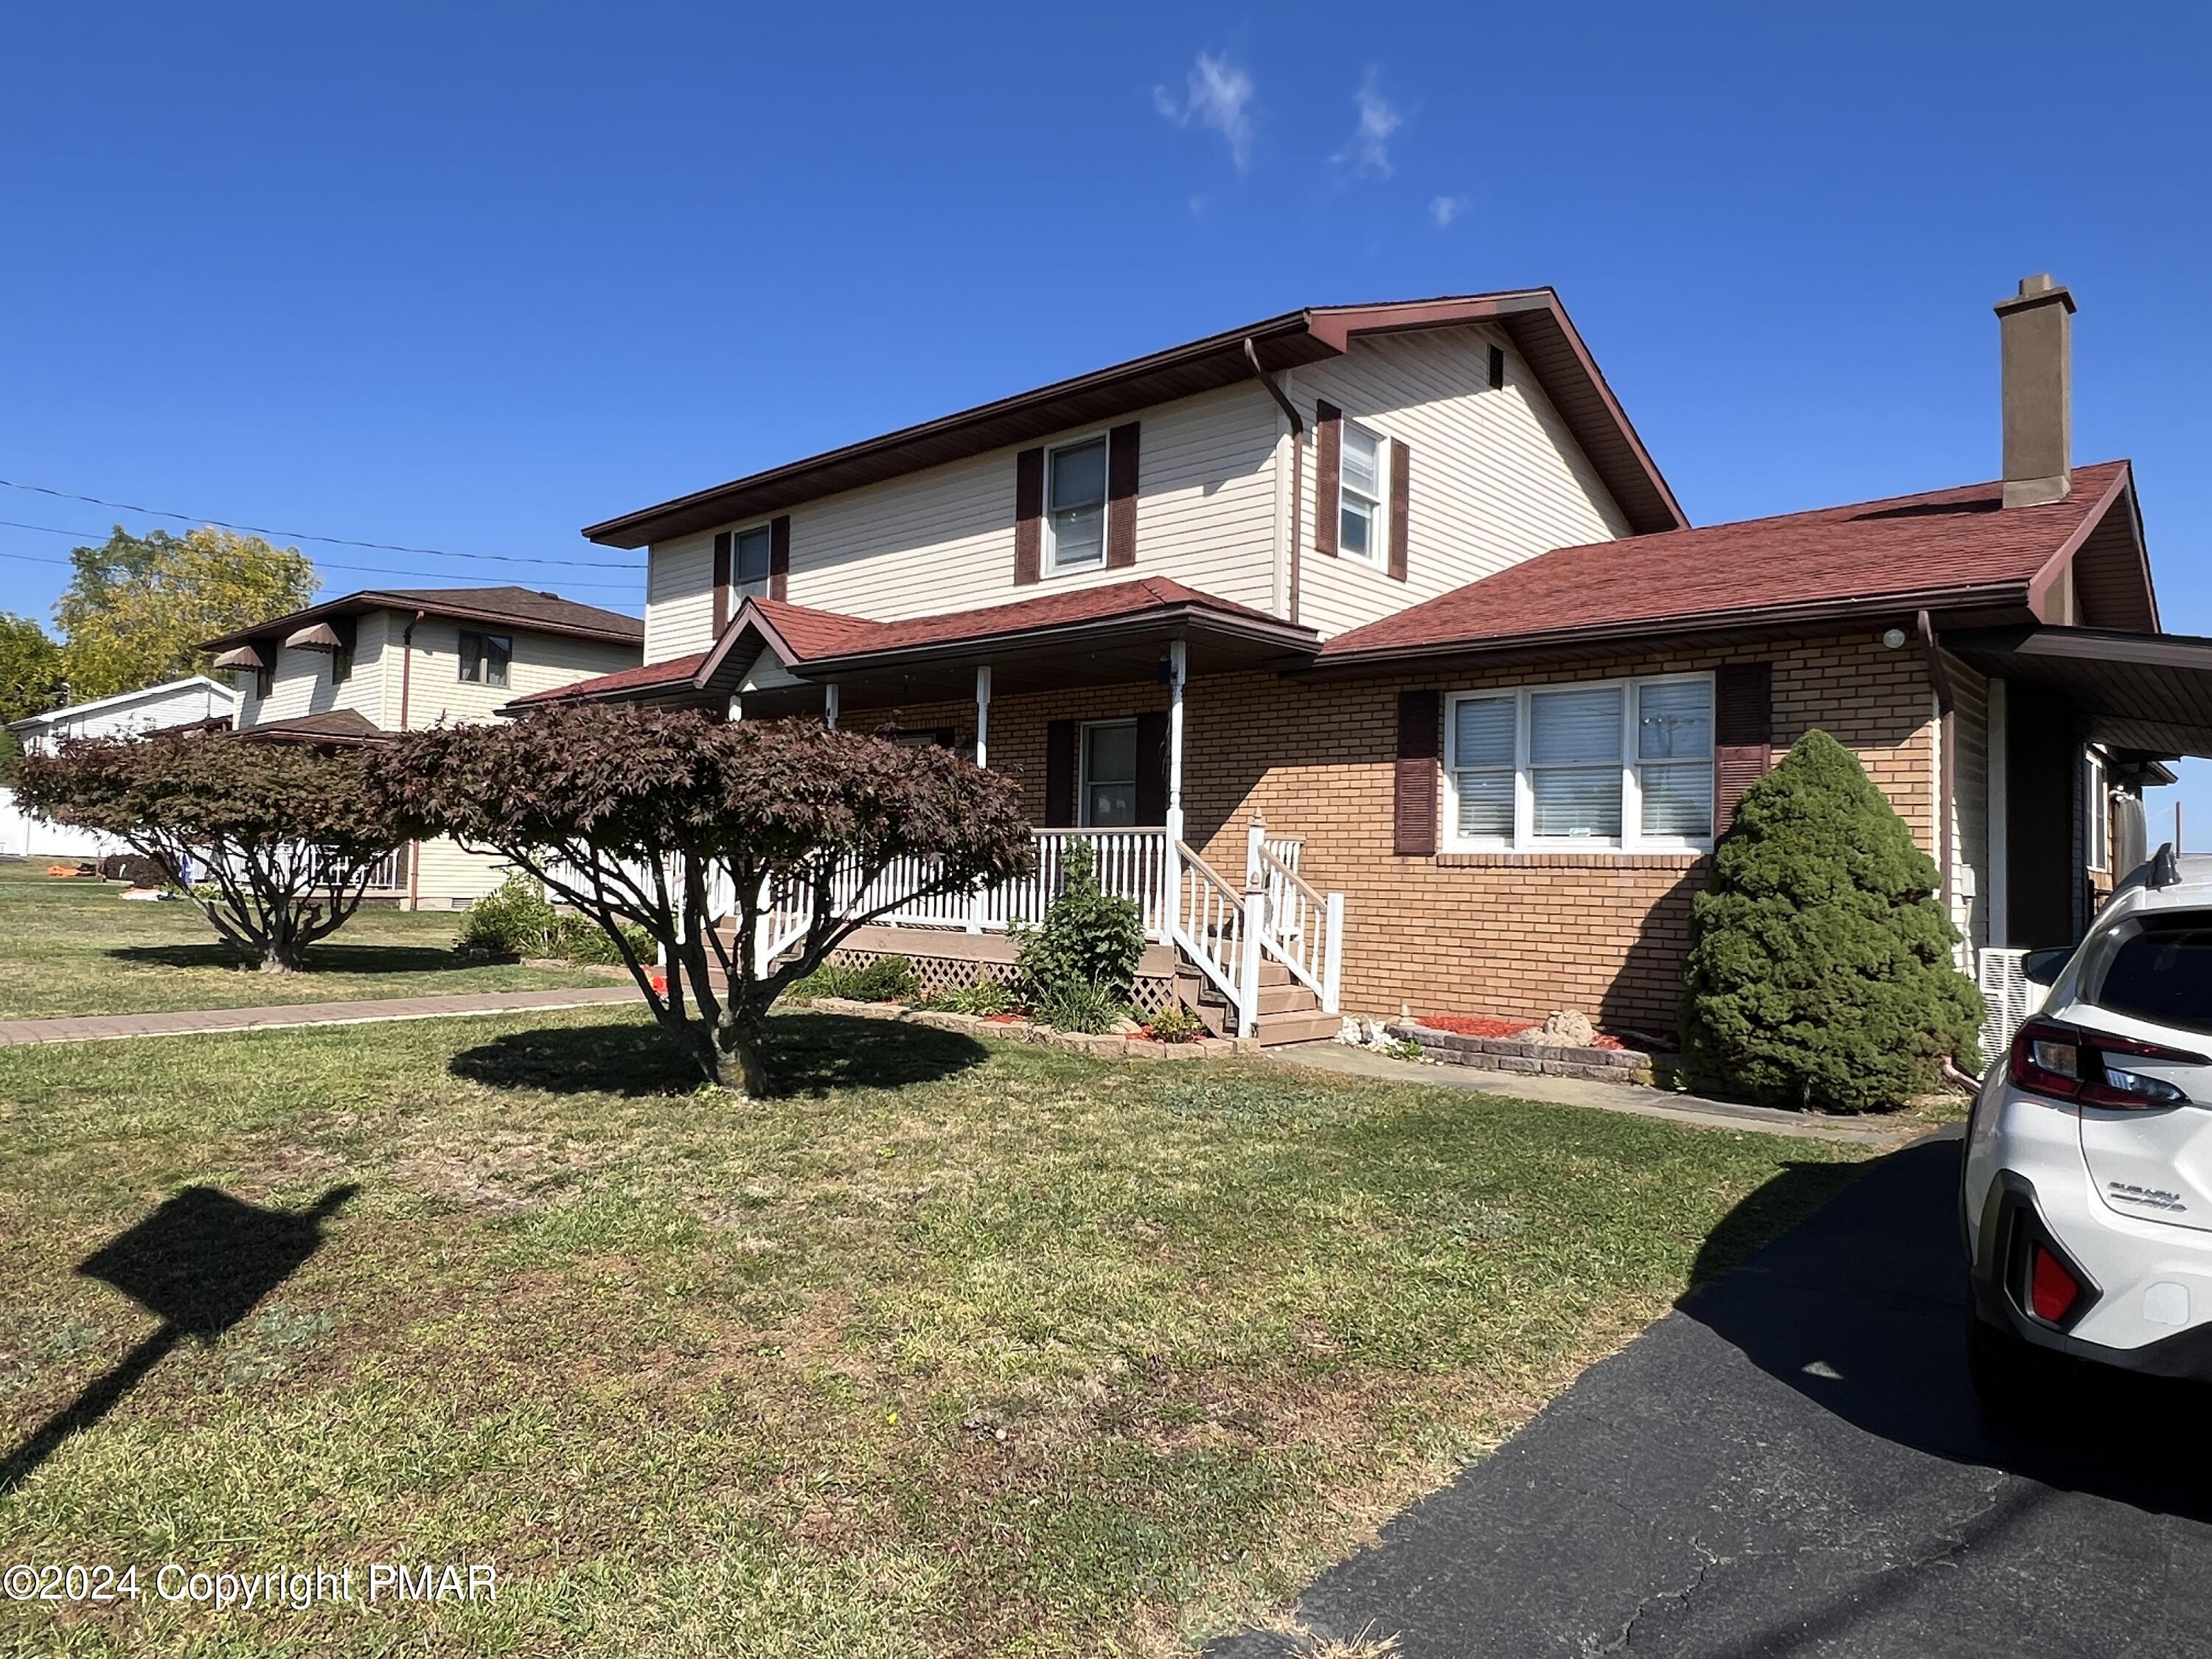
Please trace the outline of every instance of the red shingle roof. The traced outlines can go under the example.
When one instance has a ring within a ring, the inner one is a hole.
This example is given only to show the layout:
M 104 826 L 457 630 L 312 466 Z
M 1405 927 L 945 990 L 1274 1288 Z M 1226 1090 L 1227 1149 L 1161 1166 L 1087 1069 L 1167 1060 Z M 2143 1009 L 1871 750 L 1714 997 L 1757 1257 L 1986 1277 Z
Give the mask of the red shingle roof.
M 533 704 L 689 684 L 707 654 L 702 652 L 608 674 L 516 697 L 509 706 Z
M 1168 578 L 1152 577 L 1054 592 L 998 605 L 892 622 L 878 622 L 770 599 L 749 599 L 723 636 L 732 642 L 751 617 L 772 629 L 793 653 L 790 666 L 1000 640 L 1056 629 L 1145 617 L 1151 613 L 1188 608 L 1215 617 L 1284 629 L 1289 626 L 1264 612 L 1218 599 Z M 519 705 L 624 695 L 702 682 L 716 653 L 709 652 L 659 662 L 514 699 Z
M 1650 629 L 1780 610 L 2014 588 L 2023 605 L 2030 580 L 2098 519 L 2130 482 L 2129 463 L 2116 461 L 2075 469 L 2070 495 L 2057 503 L 2004 509 L 1998 483 L 1556 550 L 1331 640 L 1319 654 L 1322 664 L 1561 635 Z

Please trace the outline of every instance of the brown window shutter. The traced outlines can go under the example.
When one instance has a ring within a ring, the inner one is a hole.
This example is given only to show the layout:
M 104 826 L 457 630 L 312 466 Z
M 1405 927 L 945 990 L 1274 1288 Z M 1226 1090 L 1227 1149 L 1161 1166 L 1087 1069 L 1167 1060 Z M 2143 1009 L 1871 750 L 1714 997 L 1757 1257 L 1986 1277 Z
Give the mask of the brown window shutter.
M 1331 403 L 1317 402 L 1315 427 L 1316 475 L 1314 537 L 1316 551 L 1334 557 L 1339 553 L 1342 410 Z
M 1039 582 L 1044 489 L 1044 450 L 1040 447 L 1021 451 L 1018 455 L 1015 506 L 1015 583 L 1019 586 Z
M 1431 856 L 1437 851 L 1443 717 L 1442 692 L 1408 690 L 1398 694 L 1397 738 L 1394 799 L 1394 853 L 1399 856 Z
M 1139 489 L 1139 422 L 1131 422 L 1111 428 L 1109 442 L 1108 496 L 1105 565 L 1109 568 L 1129 567 L 1135 563 L 1136 512 Z
M 1724 834 L 1732 826 L 1736 809 L 1746 789 L 1770 769 L 1772 745 L 1771 664 L 1762 662 L 1723 664 L 1716 670 L 1715 748 L 1716 834 Z
M 791 544 L 791 520 L 788 514 L 778 516 L 772 520 L 770 527 L 770 562 L 769 597 L 781 602 L 787 598 Z
M 1075 825 L 1077 722 L 1070 719 L 1048 722 L 1046 735 L 1045 796 L 1045 827 L 1068 828 Z
M 1389 550 L 1388 574 L 1401 582 L 1407 580 L 1408 552 L 1409 447 L 1402 441 L 1393 438 L 1389 443 Z
M 718 638 L 729 621 L 732 548 L 732 532 L 716 533 L 713 544 L 712 611 L 713 632 Z
M 1137 717 L 1136 823 L 1146 827 L 1165 824 L 1168 802 L 1169 740 L 1169 716 L 1164 710 L 1139 714 Z

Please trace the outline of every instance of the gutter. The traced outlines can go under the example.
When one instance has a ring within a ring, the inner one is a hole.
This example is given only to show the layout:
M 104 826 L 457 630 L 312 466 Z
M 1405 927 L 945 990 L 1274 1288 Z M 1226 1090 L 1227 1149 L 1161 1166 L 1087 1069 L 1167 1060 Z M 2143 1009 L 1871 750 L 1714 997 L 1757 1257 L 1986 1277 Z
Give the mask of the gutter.
M 800 678 L 817 674 L 880 670 L 939 659 L 970 661 L 1063 643 L 1074 644 L 1149 635 L 1164 629 L 1197 626 L 1266 643 L 1279 643 L 1290 652 L 1310 652 L 1318 642 L 1310 629 L 1271 620 L 1233 617 L 1186 603 L 1127 616 L 1042 627 L 1000 635 L 820 657 L 786 663 L 789 672 Z M 694 683 L 704 686 L 708 670 L 704 666 Z
M 1304 424 L 1298 410 L 1274 378 L 1261 364 L 1254 337 L 1247 335 L 1243 343 L 1243 354 L 1254 374 L 1288 419 L 1291 439 L 1291 462 L 1287 531 L 1286 619 L 1294 625 L 1298 623 L 1301 596 L 1300 525 L 1303 512 L 1302 482 Z

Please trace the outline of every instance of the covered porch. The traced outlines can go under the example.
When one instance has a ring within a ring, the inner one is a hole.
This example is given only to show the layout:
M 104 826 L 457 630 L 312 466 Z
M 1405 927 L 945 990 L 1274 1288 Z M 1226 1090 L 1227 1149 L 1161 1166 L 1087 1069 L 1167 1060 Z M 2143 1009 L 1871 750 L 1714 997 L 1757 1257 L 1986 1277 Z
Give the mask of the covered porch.
M 696 674 L 696 690 L 738 720 L 811 716 L 907 742 L 942 744 L 1019 781 L 1036 826 L 1036 872 L 1027 878 L 975 891 L 896 901 L 925 883 L 927 871 L 898 866 L 864 890 L 855 878 L 833 896 L 842 915 L 891 906 L 868 934 L 878 951 L 888 934 L 933 977 L 1011 959 L 1011 948 L 981 943 L 1043 919 L 1079 845 L 1088 850 L 1102 887 L 1135 903 L 1158 968 L 1169 963 L 1184 1000 L 1225 1033 L 1282 1041 L 1333 1033 L 1339 1006 L 1346 910 L 1341 895 L 1317 891 L 1299 873 L 1304 842 L 1294 827 L 1192 815 L 1185 787 L 1194 762 L 1225 778 L 1230 756 L 1194 753 L 1188 714 L 1214 694 L 1271 678 L 1274 669 L 1310 658 L 1317 642 L 1311 632 L 1164 581 L 1152 580 L 1053 596 L 962 617 L 869 625 L 825 650 L 792 637 L 790 607 L 749 602 Z M 803 931 L 811 894 L 779 895 L 778 923 L 756 946 L 771 955 Z

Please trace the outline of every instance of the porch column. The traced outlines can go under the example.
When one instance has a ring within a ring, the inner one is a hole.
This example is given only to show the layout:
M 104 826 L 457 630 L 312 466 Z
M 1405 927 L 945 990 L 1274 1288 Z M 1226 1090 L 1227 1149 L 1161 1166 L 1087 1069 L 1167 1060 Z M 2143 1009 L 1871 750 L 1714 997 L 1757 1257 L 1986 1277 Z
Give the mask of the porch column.
M 988 768 L 988 735 L 992 684 L 992 667 L 983 663 L 975 669 L 975 695 L 976 715 L 975 764 L 980 769 Z M 981 933 L 985 921 L 988 887 L 980 882 L 970 897 L 966 931 L 970 933 Z
M 729 697 L 726 712 L 726 718 L 729 722 L 735 723 L 741 721 L 743 718 L 742 707 L 742 699 L 740 695 L 734 693 Z
M 978 665 L 975 671 L 975 696 L 976 712 L 976 728 L 975 763 L 978 768 L 988 768 L 988 735 L 992 684 L 992 668 L 988 664 Z
M 1169 642 L 1169 681 L 1170 697 L 1169 714 L 1168 796 L 1163 850 L 1160 929 L 1167 943 L 1173 943 L 1181 929 L 1182 879 L 1178 847 L 1186 838 L 1182 793 L 1184 729 L 1184 699 L 1187 674 L 1187 644 L 1180 636 Z
M 834 730 L 838 726 L 840 705 L 839 689 L 836 684 L 833 682 L 826 684 L 824 690 L 824 706 L 823 715 L 825 726 Z

